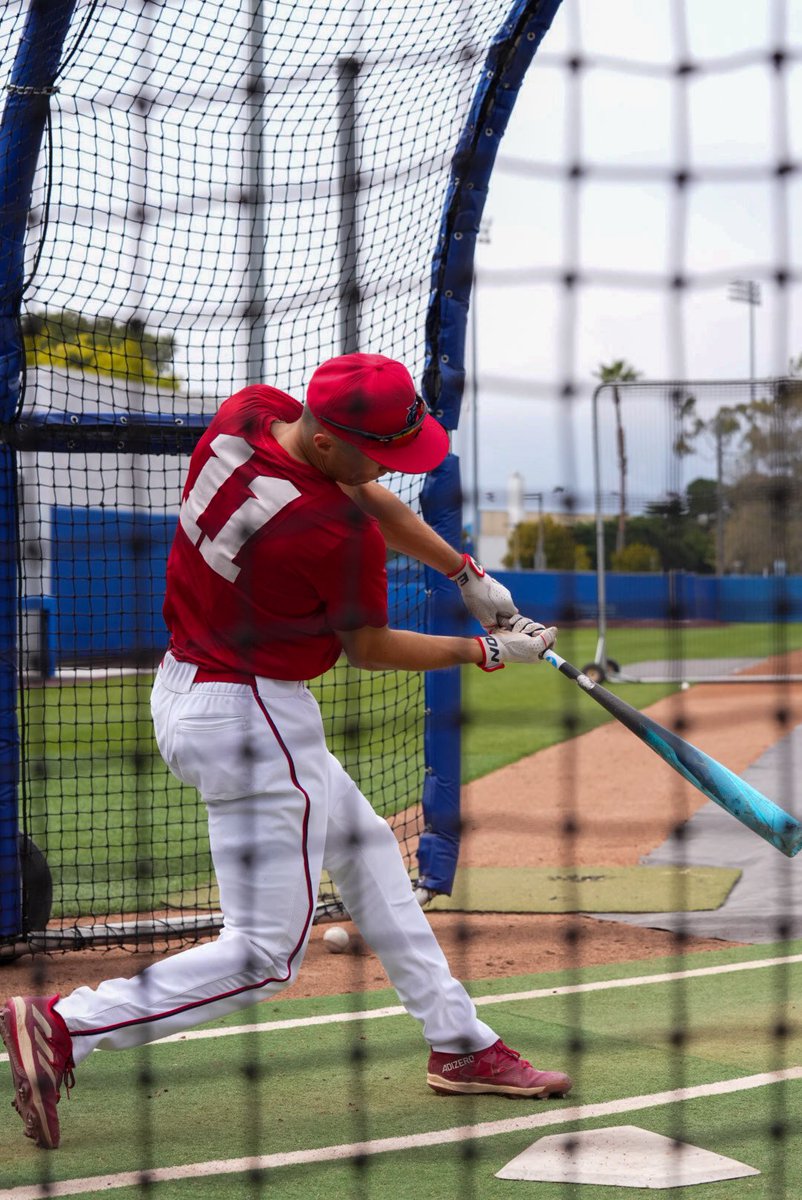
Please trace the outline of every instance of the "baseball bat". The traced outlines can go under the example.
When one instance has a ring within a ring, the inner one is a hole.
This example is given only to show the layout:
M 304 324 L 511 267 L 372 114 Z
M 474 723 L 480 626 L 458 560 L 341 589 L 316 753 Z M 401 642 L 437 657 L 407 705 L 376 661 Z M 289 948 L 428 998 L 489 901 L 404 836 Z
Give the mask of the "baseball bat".
M 553 651 L 548 649 L 542 656 L 550 665 L 575 682 L 578 686 L 706 796 L 790 858 L 797 854 L 802 847 L 802 826 L 799 821 L 727 768 L 592 680 Z

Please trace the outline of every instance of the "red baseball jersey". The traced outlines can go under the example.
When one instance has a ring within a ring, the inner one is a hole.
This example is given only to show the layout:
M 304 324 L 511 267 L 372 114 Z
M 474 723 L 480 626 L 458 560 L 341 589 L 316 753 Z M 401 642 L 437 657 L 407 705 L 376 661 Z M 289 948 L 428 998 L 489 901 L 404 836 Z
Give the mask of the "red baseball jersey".
M 250 673 L 285 680 L 304 680 L 316 677 L 332 667 L 343 649 L 335 631 L 387 625 L 386 546 L 377 522 L 362 512 L 334 482 L 312 467 L 293 459 L 270 433 L 273 421 L 296 421 L 303 410 L 299 401 L 267 385 L 247 387 L 224 402 L 194 451 L 182 500 L 179 523 L 168 561 L 164 615 L 175 656 L 213 671 Z

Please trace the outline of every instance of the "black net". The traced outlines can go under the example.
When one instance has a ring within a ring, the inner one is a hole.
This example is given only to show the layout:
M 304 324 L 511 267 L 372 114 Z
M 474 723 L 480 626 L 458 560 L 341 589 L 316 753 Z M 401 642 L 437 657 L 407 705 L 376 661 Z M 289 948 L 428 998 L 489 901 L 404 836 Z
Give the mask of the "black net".
M 336 353 L 365 348 L 403 360 L 420 382 L 430 270 L 453 148 L 465 118 L 487 44 L 503 14 L 499 3 L 341 6 L 309 10 L 276 3 L 79 4 L 73 18 L 31 206 L 23 328 L 27 363 L 22 416 L 68 427 L 30 433 L 20 460 L 21 589 L 24 598 L 23 807 L 26 831 L 45 852 L 54 877 L 54 917 L 66 927 L 91 926 L 140 937 L 169 915 L 185 916 L 184 928 L 204 929 L 217 910 L 202 811 L 195 796 L 165 772 L 152 738 L 146 698 L 167 637 L 160 614 L 164 573 L 193 434 L 228 396 L 250 381 L 266 381 L 300 398 L 314 366 Z M 423 690 L 415 674 L 361 675 L 339 665 L 316 685 L 332 745 L 380 813 L 392 821 L 412 873 L 421 818 Z M 422 628 L 424 597 L 420 569 L 396 556 L 389 564 L 392 624 Z M 416 507 L 420 477 L 398 484 L 399 495 Z M 152 432 L 157 422 L 176 435 L 160 445 Z M 136 444 L 128 422 L 151 430 Z M 336 899 L 324 886 L 323 906 Z
M 799 1126 L 799 865 L 688 783 L 670 751 L 675 735 L 710 754 L 706 782 L 721 789 L 728 764 L 743 802 L 763 793 L 797 816 L 802 622 L 799 504 L 799 135 L 794 116 L 800 73 L 798 5 L 567 0 L 519 102 L 494 172 L 472 290 L 470 400 L 471 520 L 487 567 L 523 567 L 507 579 L 523 611 L 560 624 L 559 652 L 606 673 L 610 692 L 658 721 L 649 749 L 593 702 L 593 680 L 574 686 L 548 669 L 465 674 L 463 776 L 472 780 L 455 897 L 434 899 L 427 912 L 457 976 L 471 979 L 482 1017 L 542 1069 L 571 1072 L 572 1095 L 513 1115 L 497 1096 L 464 1097 L 447 1115 L 426 1089 L 425 1049 L 355 930 L 340 974 L 276 1003 L 124 1055 L 93 1055 L 64 1125 L 69 1157 L 0 1155 L 9 1187 L 72 1187 L 197 1188 L 210 1194 L 506 1196 L 511 1177 L 577 1194 L 709 1184 L 723 1195 L 789 1200 L 802 1186 L 793 1140 Z M 27 358 L 19 446 L 22 817 L 28 929 L 48 916 L 40 846 L 53 874 L 53 933 L 66 941 L 202 934 L 216 924 L 218 904 L 199 799 L 167 772 L 154 744 L 147 699 L 164 644 L 162 583 L 190 449 L 209 416 L 237 387 L 261 378 L 300 396 L 312 369 L 328 355 L 360 346 L 402 358 L 421 381 L 431 265 L 454 146 L 504 8 L 497 3 L 86 3 L 77 4 L 31 211 L 23 327 Z M 419 675 L 357 673 L 340 664 L 316 685 L 330 745 L 398 836 L 411 874 L 421 819 L 423 692 Z M 424 601 L 419 570 L 396 558 L 389 563 L 392 625 L 422 628 Z M 67 978 L 62 1002 L 77 1043 L 102 1002 Z M 26 991 L 61 988 L 63 956 L 37 955 Z M 520 471 L 503 523 L 486 534 L 480 509 Z M 704 658 L 710 674 L 767 683 L 690 688 Z M 245 887 L 260 867 L 245 843 L 238 854 Z M 7 4 L 2 23 L 16 45 L 22 21 Z M 136 1024 L 129 991 L 116 1049 Z M 458 1082 L 473 1056 L 475 1044 L 447 1067 Z M 257 942 L 244 969 L 269 974 Z M 385 929 L 382 961 L 400 960 Z M 399 493 L 417 507 L 421 480 Z

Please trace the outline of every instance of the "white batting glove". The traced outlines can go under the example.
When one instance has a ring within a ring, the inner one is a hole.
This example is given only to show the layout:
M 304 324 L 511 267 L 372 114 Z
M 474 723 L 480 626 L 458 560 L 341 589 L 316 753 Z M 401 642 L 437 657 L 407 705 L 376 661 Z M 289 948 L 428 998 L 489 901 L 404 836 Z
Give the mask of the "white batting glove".
M 514 618 L 510 620 L 509 624 L 502 627 L 504 631 L 508 630 L 515 633 L 524 634 L 530 636 L 535 636 L 546 628 L 543 624 L 518 613 Z M 493 633 L 498 632 L 498 629 L 491 629 L 489 632 Z
M 508 662 L 529 664 L 538 662 L 545 651 L 555 644 L 558 630 L 554 627 L 547 628 L 540 626 L 540 632 L 532 634 L 498 630 L 484 637 L 476 637 L 483 651 L 483 662 L 478 664 L 481 669 L 488 672 L 503 668 Z
M 520 615 L 509 590 L 491 576 L 469 554 L 464 554 L 462 563 L 459 570 L 447 576 L 459 586 L 463 601 L 471 615 L 485 628 L 489 630 L 499 627 L 507 627 L 514 618 Z

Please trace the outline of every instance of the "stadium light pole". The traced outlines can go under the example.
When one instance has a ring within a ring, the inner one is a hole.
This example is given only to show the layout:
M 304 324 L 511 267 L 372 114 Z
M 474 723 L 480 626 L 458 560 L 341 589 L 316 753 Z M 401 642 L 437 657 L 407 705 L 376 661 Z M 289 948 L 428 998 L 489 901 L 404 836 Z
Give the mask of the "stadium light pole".
M 479 391 L 478 370 L 478 277 L 474 260 L 470 307 L 471 327 L 471 399 L 472 405 L 470 431 L 472 477 L 472 511 L 471 515 L 473 551 L 476 558 L 481 559 L 479 545 L 481 529 L 481 518 L 479 476 L 479 448 L 478 411 Z M 477 236 L 477 244 L 486 245 L 490 243 L 490 231 L 491 219 L 481 219 Z
M 533 494 L 537 500 L 538 508 L 538 530 L 536 546 L 534 557 L 534 569 L 538 571 L 545 570 L 547 563 L 545 552 L 544 537 L 544 527 L 543 523 L 544 513 L 544 509 L 543 505 L 544 495 L 542 491 Z
M 762 305 L 760 284 L 754 280 L 738 279 L 730 283 L 728 294 L 729 299 L 736 302 L 744 303 L 748 306 L 749 326 L 749 375 L 753 399 L 755 375 L 755 307 Z
M 545 551 L 544 508 L 545 493 L 541 491 L 524 493 L 524 500 L 536 500 L 538 507 L 538 529 L 534 559 L 534 569 L 543 571 L 547 568 L 547 559 Z M 557 486 L 551 489 L 553 495 L 557 495 L 565 492 L 565 487 Z
M 716 458 L 716 532 L 715 540 L 716 550 L 716 575 L 724 575 L 724 516 L 723 493 L 723 436 L 720 419 L 715 424 Z

